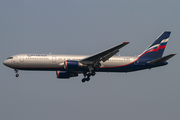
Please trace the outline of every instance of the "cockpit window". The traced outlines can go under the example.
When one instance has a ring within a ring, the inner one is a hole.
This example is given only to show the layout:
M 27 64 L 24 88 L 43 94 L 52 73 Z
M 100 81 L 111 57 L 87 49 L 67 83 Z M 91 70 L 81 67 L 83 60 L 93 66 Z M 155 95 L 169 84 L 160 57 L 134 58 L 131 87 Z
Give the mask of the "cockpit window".
M 6 59 L 13 59 L 13 57 L 9 57 Z

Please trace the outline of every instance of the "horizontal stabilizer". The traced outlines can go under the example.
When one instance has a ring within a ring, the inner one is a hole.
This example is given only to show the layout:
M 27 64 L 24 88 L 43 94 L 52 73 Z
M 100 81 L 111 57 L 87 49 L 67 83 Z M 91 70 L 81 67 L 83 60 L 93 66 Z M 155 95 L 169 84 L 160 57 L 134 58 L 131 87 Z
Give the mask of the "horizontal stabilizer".
M 147 62 L 148 63 L 152 64 L 157 63 L 162 63 L 166 61 L 175 55 L 177 54 L 172 54 L 165 56 L 151 61 Z

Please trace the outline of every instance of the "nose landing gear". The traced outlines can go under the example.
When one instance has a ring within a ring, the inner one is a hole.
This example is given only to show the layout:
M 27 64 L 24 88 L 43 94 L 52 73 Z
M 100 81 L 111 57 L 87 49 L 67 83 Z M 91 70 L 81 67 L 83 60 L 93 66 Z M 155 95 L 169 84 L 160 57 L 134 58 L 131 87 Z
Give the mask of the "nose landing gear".
M 15 69 L 14 70 L 16 74 L 16 75 L 14 76 L 19 77 L 18 71 L 19 70 Z
M 16 74 L 16 77 L 19 77 L 19 74 Z

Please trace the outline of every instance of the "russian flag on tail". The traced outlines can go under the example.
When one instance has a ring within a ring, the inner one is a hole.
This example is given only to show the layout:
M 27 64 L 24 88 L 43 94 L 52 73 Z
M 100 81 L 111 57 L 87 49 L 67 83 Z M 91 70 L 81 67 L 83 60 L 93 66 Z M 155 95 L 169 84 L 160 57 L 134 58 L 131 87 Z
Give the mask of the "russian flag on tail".
M 143 57 L 147 58 L 151 58 L 156 59 L 162 57 L 163 53 L 169 39 L 170 33 L 172 33 L 168 31 L 164 31 L 150 46 L 141 54 L 140 55 L 141 59 Z

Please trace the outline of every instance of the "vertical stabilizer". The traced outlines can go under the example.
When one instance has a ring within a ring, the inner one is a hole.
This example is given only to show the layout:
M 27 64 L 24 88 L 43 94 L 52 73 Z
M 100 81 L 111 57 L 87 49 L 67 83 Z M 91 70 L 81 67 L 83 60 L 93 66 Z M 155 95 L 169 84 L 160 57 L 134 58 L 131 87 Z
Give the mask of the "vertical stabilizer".
M 143 57 L 147 58 L 151 58 L 156 59 L 162 57 L 164 50 L 169 39 L 170 33 L 172 32 L 168 31 L 164 31 L 150 46 L 141 54 L 140 53 L 140 58 Z

